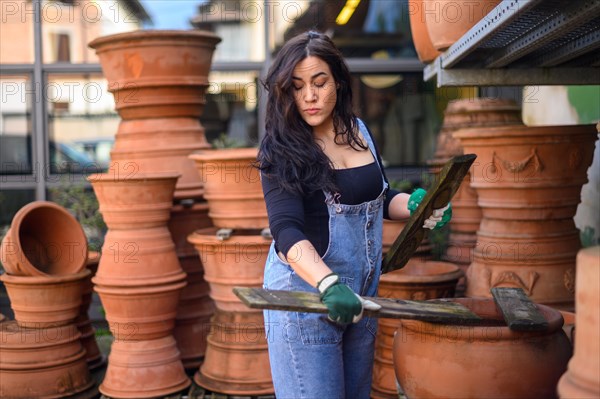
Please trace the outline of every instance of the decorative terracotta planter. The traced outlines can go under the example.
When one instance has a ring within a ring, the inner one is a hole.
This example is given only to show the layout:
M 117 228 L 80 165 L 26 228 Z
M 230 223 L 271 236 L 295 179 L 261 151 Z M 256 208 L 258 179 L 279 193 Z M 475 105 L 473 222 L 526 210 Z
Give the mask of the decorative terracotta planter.
M 216 227 L 236 229 L 259 229 L 268 227 L 268 218 L 261 185 L 259 171 L 252 165 L 256 160 L 258 150 L 254 148 L 239 148 L 235 149 L 224 149 L 201 151 L 193 154 L 189 157 L 194 160 L 204 186 L 204 197 L 208 203 L 209 209 L 209 216 Z
M 431 166 L 431 172 L 436 176 L 447 161 L 455 156 L 463 155 L 463 148 L 459 140 L 452 135 L 462 128 L 477 127 L 487 128 L 493 126 L 516 125 L 522 125 L 520 106 L 511 100 L 488 98 L 469 98 L 450 101 L 445 111 L 443 124 L 437 142 L 434 158 L 427 163 Z M 473 258 L 473 250 L 477 241 L 476 235 L 482 218 L 482 212 L 477 202 L 477 193 L 471 186 L 471 173 L 480 166 L 478 158 L 474 165 L 464 179 L 452 200 L 453 216 L 449 224 L 450 232 L 448 247 L 443 259 L 457 264 L 465 273 Z M 464 292 L 465 282 L 461 281 L 459 289 Z
M 244 312 L 260 312 L 260 310 L 250 309 L 233 294 L 232 289 L 237 286 L 262 288 L 263 282 L 264 267 L 272 240 L 256 234 L 239 232 L 226 240 L 221 240 L 216 236 L 217 228 L 200 229 L 189 236 L 188 240 L 195 245 L 205 270 L 204 279 L 210 284 L 210 295 L 218 309 L 226 311 Z
M 440 53 L 437 49 L 433 47 L 426 24 L 426 19 L 425 9 L 423 5 L 423 0 L 409 0 L 409 9 L 411 33 L 413 41 L 419 60 L 425 63 L 428 63 L 434 60 Z
M 394 362 L 396 375 L 407 396 L 411 398 L 441 397 L 448 398 L 556 398 L 556 386 L 561 375 L 564 371 L 571 354 L 570 344 L 562 328 L 563 321 L 559 312 L 546 306 L 537 305 L 549 324 L 548 330 L 543 332 L 523 332 L 513 331 L 508 328 L 492 299 L 474 299 L 463 298 L 452 300 L 466 306 L 485 320 L 480 325 L 468 326 L 456 326 L 408 320 L 402 321 L 394 339 Z
M 201 368 L 194 378 L 197 384 L 211 391 L 232 395 L 255 396 L 273 394 L 274 390 L 272 383 L 262 312 L 225 312 L 217 309 L 212 320 L 205 360 Z
M 459 39 L 472 27 L 494 9 L 500 2 L 500 0 L 481 0 L 475 1 L 461 0 L 457 1 L 437 0 L 423 0 L 423 4 L 427 29 L 434 48 L 443 52 Z
M 575 336 L 575 353 L 568 366 L 568 371 L 562 376 L 558 388 L 560 398 L 596 398 L 600 396 L 600 343 L 598 339 L 600 335 L 600 316 L 599 312 L 600 296 L 600 246 L 582 249 L 577 256 L 576 305 L 575 321 L 576 325 Z
M 181 363 L 176 343 L 172 336 L 167 336 L 156 340 L 130 341 L 115 340 L 112 345 L 106 376 L 99 389 L 102 394 L 112 398 L 150 398 L 163 397 L 183 390 L 189 386 L 190 382 L 185 373 Z
M 78 317 L 82 301 L 82 297 L 85 281 L 90 276 L 90 271 L 86 269 L 76 274 L 61 276 L 13 276 L 5 274 L 0 276 L 0 280 L 5 284 L 17 322 L 20 326 L 32 328 L 45 328 L 71 324 Z
M 24 206 L 16 213 L 0 247 L 0 260 L 8 274 L 23 276 L 37 276 L 66 275 L 81 272 L 85 267 L 87 255 L 87 240 L 82 228 L 77 220 L 64 208 L 54 203 L 45 201 L 34 201 Z
M 31 329 L 19 327 L 16 321 L 9 321 L 0 324 L 0 376 L 0 398 L 64 398 L 85 391 L 93 386 L 94 382 L 90 376 L 85 359 L 85 352 L 80 341 L 80 335 L 74 324 L 58 327 L 49 327 L 41 329 Z
M 145 30 L 107 36 L 95 39 L 89 45 L 96 50 L 110 89 L 115 98 L 116 108 L 122 118 L 111 154 L 111 169 L 128 163 L 145 172 L 158 172 L 175 168 L 182 174 L 174 196 L 178 199 L 201 198 L 203 191 L 201 182 L 197 178 L 193 163 L 188 157 L 192 152 L 210 147 L 206 140 L 199 118 L 202 115 L 213 51 L 220 38 L 208 31 L 151 31 Z
M 580 246 L 578 232 L 573 221 L 582 186 L 587 180 L 587 169 L 592 160 L 594 142 L 596 138 L 594 125 L 577 126 L 504 126 L 481 129 L 463 129 L 453 134 L 461 140 L 466 153 L 476 153 L 481 169 L 473 173 L 472 185 L 477 191 L 479 205 L 482 209 L 483 216 L 477 236 L 477 246 L 473 253 L 473 261 L 467 273 L 468 285 L 466 295 L 470 297 L 489 297 L 491 288 L 499 286 L 521 287 L 535 302 L 547 304 L 567 310 L 573 307 L 575 258 Z
M 463 275 L 458 266 L 447 262 L 425 261 L 418 258 L 411 258 L 405 267 L 396 271 L 382 275 L 379 287 L 378 296 L 382 297 L 412 300 L 422 300 L 453 297 L 457 283 Z M 393 337 L 396 329 L 400 327 L 400 320 L 380 318 L 375 347 L 375 356 L 371 397 L 375 399 L 394 399 L 398 397 L 397 387 L 393 364 Z

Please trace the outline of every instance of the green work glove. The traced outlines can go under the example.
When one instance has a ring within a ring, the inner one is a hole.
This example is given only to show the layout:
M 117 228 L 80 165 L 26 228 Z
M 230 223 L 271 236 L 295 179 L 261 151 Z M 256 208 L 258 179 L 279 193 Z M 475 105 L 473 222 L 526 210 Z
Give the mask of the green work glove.
M 321 301 L 327 306 L 329 312 L 328 316 L 330 320 L 342 324 L 356 323 L 361 320 L 363 313 L 363 309 L 375 310 L 379 310 L 381 306 L 371 301 L 362 298 L 356 294 L 347 286 L 339 282 L 339 275 L 332 273 L 323 278 L 317 285 L 318 290 L 319 289 Z
M 423 227 L 431 229 L 431 230 L 440 228 L 447 224 L 452 218 L 452 208 L 449 202 L 444 208 L 434 209 L 432 214 L 429 218 L 424 221 Z M 410 212 L 411 217 L 416 210 L 426 194 L 425 190 L 421 188 L 417 189 L 410 195 L 407 207 Z

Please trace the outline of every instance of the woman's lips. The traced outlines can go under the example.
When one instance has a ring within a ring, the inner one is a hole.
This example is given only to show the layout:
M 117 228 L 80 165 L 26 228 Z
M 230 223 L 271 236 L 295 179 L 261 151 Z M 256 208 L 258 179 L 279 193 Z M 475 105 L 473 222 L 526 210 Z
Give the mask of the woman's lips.
M 320 111 L 320 109 L 316 108 L 309 108 L 311 109 L 306 109 L 305 112 L 310 115 L 314 115 Z

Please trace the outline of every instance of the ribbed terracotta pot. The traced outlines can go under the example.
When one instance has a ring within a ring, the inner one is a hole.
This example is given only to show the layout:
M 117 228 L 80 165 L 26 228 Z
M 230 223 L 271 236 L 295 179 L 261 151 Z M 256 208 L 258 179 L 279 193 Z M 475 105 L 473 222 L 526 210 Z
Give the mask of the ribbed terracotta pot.
M 196 248 L 205 270 L 204 279 L 210 284 L 210 295 L 218 309 L 226 311 L 232 311 L 244 313 L 261 311 L 249 308 L 239 300 L 231 290 L 237 286 L 262 288 L 263 283 L 264 267 L 272 239 L 250 232 L 239 231 L 226 240 L 221 240 L 216 236 L 217 228 L 209 228 L 196 231 L 187 238 Z
M 172 336 L 168 336 L 154 340 L 128 341 L 115 340 L 112 345 L 106 376 L 99 388 L 101 393 L 112 398 L 151 398 L 164 397 L 183 390 L 190 385 L 190 381 L 187 377 L 181 363 L 176 343 Z
M 423 0 L 423 4 L 427 29 L 434 48 L 441 51 L 445 50 L 464 35 L 467 31 L 494 9 L 500 2 L 500 0 L 479 0 L 475 1 L 461 0 L 456 1 L 440 0 Z
M 115 96 L 116 108 L 123 120 L 131 119 L 188 116 L 201 116 L 205 99 L 205 93 L 208 86 L 208 76 L 215 46 L 222 40 L 212 32 L 193 30 L 139 30 L 100 37 L 90 42 L 89 46 L 95 50 L 101 63 L 104 75 L 109 83 L 108 89 Z
M 82 301 L 82 296 L 86 280 L 90 277 L 90 271 L 86 269 L 76 274 L 59 276 L 13 276 L 5 274 L 0 275 L 0 280 L 5 284 L 15 316 L 15 320 L 21 326 L 32 328 L 44 328 L 65 325 L 73 323 L 79 314 Z
M 476 189 L 483 216 L 477 236 L 477 246 L 473 253 L 473 260 L 467 272 L 468 285 L 466 295 L 470 297 L 489 297 L 491 288 L 499 286 L 521 287 L 535 302 L 547 304 L 567 310 L 572 309 L 574 295 L 575 257 L 580 247 L 579 236 L 573 220 L 580 197 L 581 186 L 587 181 L 587 168 L 591 164 L 596 136 L 594 125 L 574 126 L 503 126 L 480 129 L 464 129 L 454 133 L 454 137 L 460 139 L 466 153 L 477 153 L 480 169 L 473 174 L 471 185 Z
M 600 246 L 582 249 L 577 256 L 576 304 L 575 325 L 576 323 L 574 356 L 569 363 L 567 372 L 562 376 L 558 388 L 560 398 L 600 398 L 600 339 L 600 313 L 599 309 L 600 299 Z
M 407 396 L 411 398 L 428 398 L 437 397 L 462 399 L 470 398 L 555 398 L 557 381 L 565 370 L 571 354 L 571 346 L 562 328 L 563 321 L 559 312 L 544 305 L 536 305 L 549 323 L 548 331 L 541 332 L 522 332 L 510 330 L 505 324 L 502 316 L 492 299 L 462 298 L 452 300 L 464 305 L 484 319 L 479 325 L 467 326 L 455 326 L 443 324 L 435 324 L 412 320 L 403 320 L 394 338 L 394 362 L 396 375 Z
M 228 312 L 217 310 L 211 322 L 211 329 L 208 338 L 208 345 L 204 363 L 194 377 L 194 381 L 200 386 L 212 391 L 235 396 L 253 396 L 274 394 L 273 388 L 262 312 Z
M 409 0 L 409 9 L 410 23 L 412 38 L 419 60 L 425 63 L 428 63 L 434 60 L 440 53 L 437 49 L 433 47 L 427 28 L 425 19 L 426 17 L 425 9 L 423 5 L 423 0 Z
M 34 201 L 21 208 L 15 215 L 0 247 L 0 259 L 6 272 L 11 275 L 32 276 L 66 275 L 80 272 L 84 269 L 87 257 L 87 239 L 79 222 L 64 208 L 54 203 L 45 201 Z
M 203 189 L 192 162 L 187 156 L 193 152 L 209 147 L 199 118 L 203 112 L 210 68 L 215 47 L 221 39 L 210 32 L 194 30 L 166 31 L 155 31 L 142 30 L 96 38 L 89 45 L 95 49 L 109 84 L 108 89 L 114 96 L 117 110 L 122 119 L 115 137 L 115 143 L 111 151 L 111 169 L 128 163 L 145 172 L 157 172 L 174 169 L 178 170 L 182 175 L 177 184 L 177 189 L 174 195 L 176 199 L 202 198 Z
M 411 258 L 404 268 L 382 275 L 378 292 L 379 297 L 413 300 L 422 300 L 453 297 L 457 283 L 463 275 L 458 266 L 447 262 L 425 261 L 419 258 Z M 398 397 L 398 393 L 393 364 L 393 337 L 396 330 L 401 325 L 399 319 L 392 319 L 380 318 L 375 347 L 375 358 L 373 370 L 373 379 L 371 397 L 375 399 L 394 399 Z
M 0 324 L 0 379 L 0 398 L 37 398 L 44 399 L 68 397 L 87 390 L 93 386 L 94 382 L 89 373 L 85 359 L 85 351 L 80 341 L 80 335 L 74 324 L 58 327 L 49 327 L 41 329 L 31 329 L 20 327 L 16 321 L 8 321 Z
M 259 171 L 254 166 L 258 152 L 257 148 L 234 148 L 200 151 L 193 154 L 189 157 L 194 160 L 204 186 L 204 197 L 208 203 L 209 209 L 209 216 L 216 227 L 236 229 L 259 229 L 268 227 L 268 218 L 261 185 Z

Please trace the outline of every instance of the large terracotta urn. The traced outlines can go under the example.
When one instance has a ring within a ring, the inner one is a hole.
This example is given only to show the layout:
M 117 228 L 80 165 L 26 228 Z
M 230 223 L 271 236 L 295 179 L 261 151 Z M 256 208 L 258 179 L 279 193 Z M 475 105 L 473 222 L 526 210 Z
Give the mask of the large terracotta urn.
M 195 30 L 141 30 L 100 37 L 89 43 L 99 57 L 104 75 L 108 81 L 108 90 L 114 95 L 116 108 L 122 120 L 115 138 L 115 143 L 111 153 L 111 168 L 119 168 L 128 163 L 139 171 L 153 172 L 177 169 L 181 174 L 174 197 L 178 199 L 201 198 L 202 186 L 195 173 L 193 163 L 186 157 L 192 152 L 209 147 L 204 135 L 204 130 L 198 118 L 202 116 L 213 52 L 221 39 L 211 32 Z
M 478 0 L 474 1 L 464 0 L 455 1 L 443 0 L 423 0 L 422 6 L 424 10 L 426 24 L 429 35 L 434 48 L 440 51 L 444 51 L 462 37 L 466 32 L 494 9 L 502 0 Z
M 105 378 L 99 390 L 109 397 L 146 398 L 177 392 L 189 385 L 173 335 L 173 330 L 181 291 L 186 284 L 186 275 L 179 263 L 174 244 L 167 226 L 171 212 L 174 190 L 179 173 L 173 172 L 157 173 L 138 173 L 127 175 L 107 173 L 88 176 L 98 200 L 100 211 L 108 228 L 97 273 L 92 280 L 102 302 L 111 331 L 115 339 L 109 359 Z M 127 368 L 127 364 L 134 365 L 139 364 L 154 371 L 146 373 L 139 372 L 135 367 Z M 158 379 L 151 375 L 165 371 L 166 377 Z M 146 360 L 150 351 L 151 361 Z
M 457 265 L 445 262 L 423 260 L 418 257 L 412 257 L 404 268 L 382 275 L 379 286 L 378 295 L 380 297 L 413 300 L 425 300 L 437 298 L 449 298 L 454 297 L 456 285 L 463 274 Z M 401 325 L 399 319 L 379 318 L 375 347 L 375 358 L 373 370 L 373 379 L 371 397 L 375 399 L 394 399 L 398 397 L 398 393 L 393 363 L 393 341 L 394 333 Z
M 596 135 L 594 125 L 573 126 L 501 126 L 482 129 L 469 128 L 455 132 L 454 136 L 460 139 L 466 153 L 474 153 L 478 155 L 479 169 L 475 171 L 471 185 L 476 190 L 483 217 L 477 235 L 477 245 L 473 254 L 473 260 L 467 272 L 468 285 L 466 295 L 470 297 L 489 297 L 491 288 L 501 286 L 520 287 L 534 302 L 553 305 L 565 310 L 573 309 L 576 255 L 580 247 L 579 233 L 573 220 L 580 197 L 581 187 L 587 180 L 586 172 L 591 163 Z
M 34 398 L 44 399 L 69 397 L 79 393 L 86 392 L 81 397 L 97 397 L 97 392 L 93 389 L 94 382 L 89 373 L 85 358 L 86 354 L 80 340 L 80 334 L 74 324 L 36 329 L 27 328 L 19 326 L 16 321 L 8 321 L 0 324 L 0 398 L 21 398 L 25 399 Z
M 80 223 L 66 209 L 54 203 L 45 201 L 34 201 L 20 208 L 15 215 L 0 247 L 0 260 L 7 274 L 22 276 L 36 276 L 67 275 L 81 272 L 85 267 L 88 250 L 86 237 Z
M 578 254 L 577 259 L 575 331 L 574 346 L 574 355 L 569 363 L 567 372 L 562 376 L 558 388 L 560 399 L 588 399 L 600 397 L 600 266 L 600 245 L 581 250 Z
M 259 172 L 254 164 L 257 158 L 258 148 L 231 148 L 200 151 L 193 154 L 189 157 L 194 160 L 204 186 L 204 197 L 208 203 L 209 209 L 209 215 L 215 227 L 233 229 L 259 229 L 268 227 L 268 218 L 261 185 Z
M 462 298 L 451 300 L 464 305 L 483 319 L 478 325 L 456 325 L 436 324 L 413 320 L 403 320 L 394 337 L 394 365 L 397 378 L 408 398 L 447 398 L 451 399 L 478 398 L 556 398 L 556 388 L 559 378 L 565 370 L 571 354 L 571 345 L 562 328 L 563 320 L 559 311 L 543 305 L 536 305 L 550 326 L 546 331 L 538 332 L 513 331 L 507 327 L 493 299 L 481 298 Z

